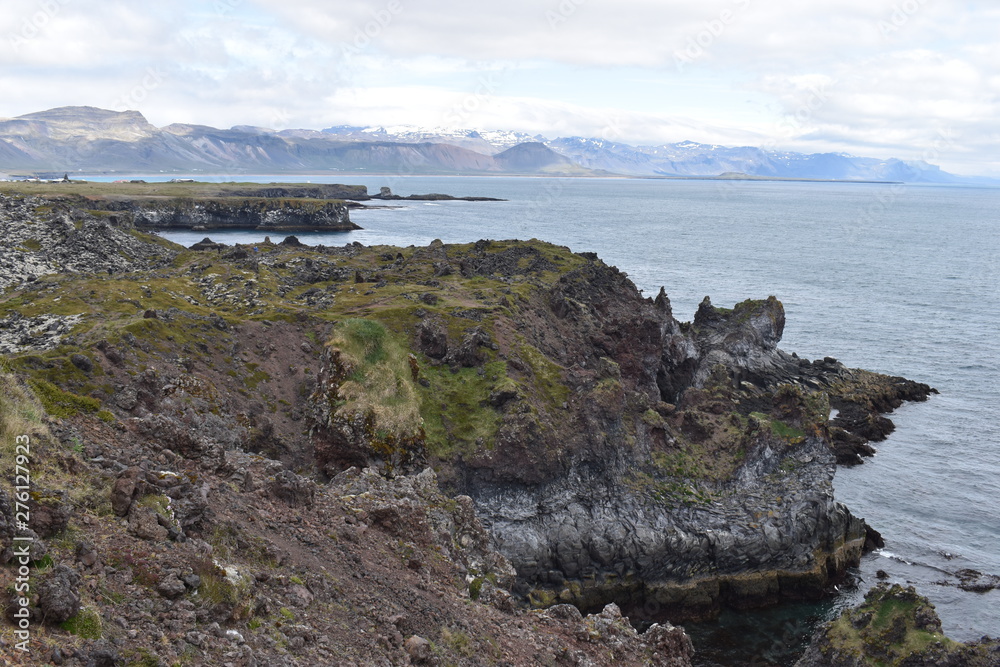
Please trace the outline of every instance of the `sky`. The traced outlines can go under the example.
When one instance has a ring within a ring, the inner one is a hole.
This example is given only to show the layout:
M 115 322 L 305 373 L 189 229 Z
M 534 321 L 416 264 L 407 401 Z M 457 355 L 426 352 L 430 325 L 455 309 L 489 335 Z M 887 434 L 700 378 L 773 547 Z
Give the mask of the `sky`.
M 141 111 L 152 124 L 191 123 L 227 128 L 236 125 L 320 129 L 336 125 L 435 127 L 522 131 L 547 137 L 586 136 L 644 146 L 683 141 L 926 161 L 958 174 L 1000 176 L 1000 3 L 933 0 L 527 0 L 482 1 L 472 0 L 210 0 L 161 3 L 111 0 L 6 0 L 0 20 L 0 117 L 11 117 L 65 105 Z

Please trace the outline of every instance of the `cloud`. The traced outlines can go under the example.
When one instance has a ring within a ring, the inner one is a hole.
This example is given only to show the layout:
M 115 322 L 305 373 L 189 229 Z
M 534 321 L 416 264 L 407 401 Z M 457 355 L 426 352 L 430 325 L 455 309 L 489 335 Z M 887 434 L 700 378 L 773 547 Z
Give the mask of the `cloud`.
M 828 59 L 831 54 L 857 54 L 885 48 L 891 39 L 900 44 L 925 41 L 929 31 L 941 31 L 935 26 L 955 23 L 951 10 L 924 0 L 844 0 L 821 7 L 792 0 L 710 0 L 698 3 L 681 0 L 547 0 L 509 0 L 503 3 L 472 3 L 449 0 L 378 0 L 329 4 L 312 0 L 255 3 L 281 16 L 291 25 L 329 43 L 350 43 L 374 23 L 380 24 L 370 42 L 381 51 L 400 58 L 431 54 L 479 60 L 541 60 L 576 65 L 674 67 L 676 54 L 695 42 L 719 66 L 799 64 Z M 917 8 L 894 20 L 898 7 L 912 4 Z M 893 32 L 887 35 L 881 24 L 889 25 Z
M 715 143 L 761 144 L 792 149 L 921 156 L 944 130 L 955 140 L 939 157 L 946 167 L 995 171 L 997 101 L 1000 97 L 1000 9 L 973 3 L 924 0 L 844 0 L 820 5 L 789 0 L 509 0 L 504 3 L 472 3 L 449 0 L 346 0 L 335 4 L 313 0 L 183 0 L 167 5 L 138 5 L 119 0 L 85 3 L 74 0 L 9 0 L 0 19 L 0 84 L 6 94 L 0 115 L 11 116 L 61 105 L 134 106 L 158 126 L 180 121 L 227 127 L 236 124 L 318 128 L 338 123 L 443 125 L 599 136 L 611 124 L 626 141 L 649 143 L 690 138 Z
M 835 66 L 831 75 L 795 76 L 773 75 L 762 77 L 753 85 L 774 98 L 784 119 L 782 144 L 801 150 L 865 148 L 879 155 L 890 154 L 903 158 L 917 159 L 930 157 L 960 171 L 994 170 L 997 166 L 992 156 L 1000 146 L 996 144 L 995 119 L 1000 113 L 1000 89 L 993 63 L 977 48 L 970 54 L 945 54 L 924 49 L 916 49 L 885 54 Z M 972 145 L 977 146 L 978 159 L 972 157 Z M 941 137 L 948 137 L 947 147 L 941 147 Z
M 327 100 L 329 107 L 338 114 L 338 124 L 382 126 L 399 124 L 399 118 L 406 117 L 411 124 L 432 128 L 514 129 L 531 134 L 541 134 L 550 138 L 562 136 L 585 136 L 636 144 L 673 142 L 689 139 L 709 143 L 759 143 L 765 136 L 741 129 L 706 123 L 695 119 L 665 114 L 638 113 L 614 107 L 592 108 L 538 98 L 491 95 L 488 91 L 463 93 L 435 87 L 410 86 L 378 88 L 372 87 L 341 89 Z

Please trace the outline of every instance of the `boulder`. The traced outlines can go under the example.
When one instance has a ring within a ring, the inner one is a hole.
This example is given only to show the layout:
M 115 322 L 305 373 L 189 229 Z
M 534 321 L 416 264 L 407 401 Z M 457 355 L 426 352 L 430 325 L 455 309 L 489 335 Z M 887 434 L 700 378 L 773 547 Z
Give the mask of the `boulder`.
M 53 625 L 61 623 L 76 615 L 79 611 L 81 599 L 78 590 L 81 579 L 80 575 L 73 569 L 65 565 L 57 565 L 38 585 L 37 589 L 38 599 L 38 606 L 45 622 Z
M 132 504 L 139 492 L 142 482 L 140 481 L 141 471 L 138 467 L 133 466 L 120 474 L 115 482 L 111 494 L 111 502 L 114 513 L 118 516 L 123 517 L 128 514 Z

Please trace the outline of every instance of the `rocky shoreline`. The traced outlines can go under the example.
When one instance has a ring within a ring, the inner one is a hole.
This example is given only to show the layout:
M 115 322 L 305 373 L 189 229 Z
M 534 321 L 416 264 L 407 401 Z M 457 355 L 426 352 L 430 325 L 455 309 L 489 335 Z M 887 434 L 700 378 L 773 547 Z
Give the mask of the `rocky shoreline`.
M 132 226 L 150 231 L 235 229 L 268 232 L 292 232 L 315 231 L 338 232 L 362 229 L 350 220 L 349 209 L 366 208 L 362 201 L 456 201 L 487 202 L 504 200 L 480 196 L 460 197 L 437 193 L 400 196 L 383 186 L 376 195 L 370 195 L 366 186 L 335 184 L 298 184 L 206 183 L 185 179 L 162 183 L 150 183 L 140 180 L 111 183 L 95 183 L 67 180 L 0 184 L 0 196 L 37 196 L 34 206 L 87 212 L 120 227 Z
M 689 664 L 691 644 L 669 622 L 710 617 L 725 607 L 747 608 L 824 596 L 880 537 L 832 496 L 836 461 L 855 463 L 865 444 L 892 430 L 884 412 L 934 392 L 928 385 L 845 367 L 832 358 L 811 362 L 779 350 L 785 310 L 774 296 L 718 309 L 706 298 L 690 323 L 675 320 L 666 292 L 646 299 L 622 273 L 593 256 L 535 241 L 491 241 L 420 248 L 306 247 L 290 242 L 247 253 L 219 246 L 189 251 L 136 230 L 131 219 L 36 199 L 0 197 L 0 227 L 11 242 L 0 251 L 0 347 L 6 354 L 4 382 L 21 407 L 0 412 L 9 430 L 13 414 L 47 446 L 41 516 L 66 518 L 32 526 L 54 563 L 74 570 L 58 585 L 81 598 L 72 611 L 97 615 L 111 649 L 49 622 L 46 649 L 72 644 L 79 665 L 90 651 L 151 652 L 168 661 L 189 653 L 219 664 L 317 664 L 335 648 L 355 661 L 468 664 L 482 650 L 519 665 L 538 648 L 552 659 L 597 664 Z M 137 601 L 121 622 L 99 589 Z M 660 624 L 640 636 L 621 617 Z M 219 584 L 230 568 L 253 576 Z M 212 553 L 223 573 L 197 560 Z M 372 638 L 343 629 L 371 626 Z
M 317 231 L 340 232 L 362 229 L 350 220 L 347 206 L 344 202 L 328 201 L 292 200 L 260 198 L 246 199 L 229 198 L 222 200 L 195 199 L 176 202 L 135 199 L 123 201 L 92 202 L 94 209 L 113 213 L 115 217 L 138 228 L 156 231 L 171 231 L 180 229 L 201 230 L 234 229 L 268 232 L 288 232 Z

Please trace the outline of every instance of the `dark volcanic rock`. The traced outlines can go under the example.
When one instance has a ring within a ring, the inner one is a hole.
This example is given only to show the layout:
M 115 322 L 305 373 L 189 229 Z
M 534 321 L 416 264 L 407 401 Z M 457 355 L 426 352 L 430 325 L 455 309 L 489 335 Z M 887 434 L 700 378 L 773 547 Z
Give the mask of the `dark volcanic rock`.
M 68 525 L 71 515 L 71 507 L 66 493 L 37 487 L 32 490 L 33 501 L 30 518 L 30 526 L 37 534 L 44 538 L 49 538 L 64 530 Z
M 81 579 L 80 575 L 73 569 L 64 565 L 58 565 L 40 583 L 37 590 L 39 607 L 44 621 L 53 625 L 64 622 L 79 612 L 81 599 L 78 590 Z
M 284 246 L 297 247 L 307 247 L 295 236 L 291 235 L 286 237 L 281 241 L 280 245 Z
M 316 202 L 260 198 L 246 199 L 233 198 L 228 199 L 192 199 L 166 203 L 155 200 L 108 200 L 95 202 L 90 205 L 128 215 L 136 227 L 151 229 L 252 229 L 262 231 L 349 231 L 361 228 L 350 221 L 348 210 L 344 203 L 337 201 Z
M 971 592 L 984 593 L 1000 588 L 1000 577 L 993 575 L 987 574 L 971 569 L 964 569 L 957 572 L 956 575 L 960 580 L 959 587 L 964 590 Z
M 201 251 L 214 250 L 218 252 L 228 247 L 222 243 L 213 242 L 209 237 L 205 237 L 203 240 L 192 245 L 189 249 Z
M 430 320 L 424 320 L 419 324 L 417 329 L 418 335 L 418 345 L 420 350 L 429 357 L 433 359 L 443 359 L 448 353 L 448 345 L 447 332 L 441 324 Z
M 140 479 L 141 472 L 139 468 L 132 466 L 119 475 L 114 484 L 111 495 L 111 502 L 114 513 L 118 516 L 123 517 L 127 515 L 135 498 L 140 494 L 142 483 Z
M 315 493 L 315 485 L 310 481 L 295 474 L 288 470 L 281 470 L 270 483 L 269 488 L 270 493 L 293 506 L 308 506 L 312 504 Z

